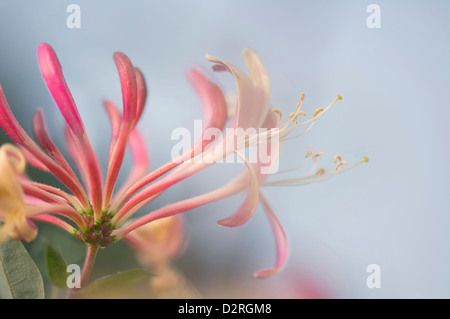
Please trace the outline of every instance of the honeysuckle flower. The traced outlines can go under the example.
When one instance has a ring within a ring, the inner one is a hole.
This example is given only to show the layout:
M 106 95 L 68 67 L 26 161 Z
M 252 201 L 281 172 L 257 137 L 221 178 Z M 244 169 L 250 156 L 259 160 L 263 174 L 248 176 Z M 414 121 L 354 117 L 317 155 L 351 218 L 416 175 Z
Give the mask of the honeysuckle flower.
M 180 215 L 175 215 L 154 221 L 136 229 L 128 234 L 125 239 L 136 252 L 141 264 L 152 269 L 159 269 L 164 268 L 178 255 L 183 251 L 187 244 L 183 221 Z
M 2 178 L 0 181 L 0 221 L 4 221 L 4 225 L 0 230 L 0 241 L 4 240 L 8 235 L 13 238 L 23 238 L 29 241 L 35 238 L 37 234 L 36 228 L 26 219 L 26 209 L 24 193 L 19 180 L 19 176 L 25 169 L 26 162 L 24 156 L 18 148 L 10 144 L 5 144 L 0 147 L 0 175 Z
M 36 201 L 25 195 L 24 189 L 21 184 L 21 176 L 25 169 L 26 165 L 26 161 L 24 156 L 20 149 L 11 144 L 3 144 L 0 148 L 0 221 L 4 223 L 0 228 L 0 242 L 4 241 L 8 236 L 14 239 L 23 239 L 29 242 L 37 236 L 37 228 L 31 219 L 46 220 L 56 224 L 70 232 L 74 228 L 63 221 L 46 214 L 59 209 L 62 211 L 66 208 L 58 204 L 51 204 L 42 203 L 45 205 L 35 205 Z M 27 190 L 25 185 L 25 191 Z
M 49 136 L 41 110 L 36 111 L 33 121 L 33 131 L 37 144 L 22 128 L 13 115 L 0 86 L 0 125 L 21 150 L 13 152 L 16 158 L 24 157 L 29 164 L 54 175 L 68 188 L 69 192 L 41 183 L 32 181 L 25 175 L 18 177 L 25 165 L 9 168 L 8 178 L 14 181 L 2 181 L 13 197 L 18 210 L 10 209 L 7 199 L 1 198 L 0 207 L 7 207 L 1 218 L 6 222 L 3 228 L 13 229 L 29 241 L 35 236 L 25 226 L 25 221 L 38 220 L 54 224 L 66 230 L 86 244 L 87 250 L 81 281 L 85 282 L 91 270 L 98 249 L 124 238 L 143 237 L 139 229 L 158 220 L 179 214 L 200 206 L 246 191 L 247 196 L 236 212 L 228 218 L 218 221 L 221 226 L 238 227 L 249 220 L 261 202 L 274 232 L 277 249 L 277 259 L 274 267 L 255 273 L 255 277 L 262 278 L 272 275 L 281 269 L 287 257 L 286 236 L 272 209 L 260 190 L 260 186 L 302 184 L 326 179 L 344 171 L 340 167 L 346 163 L 338 155 L 333 169 L 316 168 L 317 158 L 321 153 L 307 154 L 313 163 L 312 173 L 296 178 L 265 181 L 278 161 L 278 144 L 294 137 L 290 134 L 300 127 L 307 127 L 300 135 L 309 130 L 314 124 L 340 97 L 336 98 L 327 108 L 315 110 L 311 119 L 299 122 L 298 117 L 306 115 L 301 109 L 303 94 L 295 110 L 284 123 L 280 111 L 270 107 L 270 84 L 265 68 L 256 52 L 247 48 L 243 54 L 249 76 L 235 67 L 217 58 L 207 55 L 208 59 L 215 64 L 213 70 L 230 72 L 234 78 L 237 89 L 237 103 L 229 109 L 224 95 L 218 86 L 197 70 L 190 70 L 189 77 L 202 102 L 203 110 L 203 134 L 189 149 L 167 163 L 148 173 L 149 160 L 143 139 L 136 126 L 144 110 L 147 94 L 144 76 L 123 53 L 117 52 L 113 56 L 119 75 L 123 100 L 122 114 L 111 101 L 105 101 L 104 105 L 111 124 L 111 133 L 107 173 L 103 179 L 99 161 L 90 141 L 76 105 L 64 78 L 61 66 L 52 47 L 44 43 L 38 47 L 38 57 L 40 69 L 47 86 L 67 124 L 64 131 L 68 151 L 79 171 L 81 180 Z M 127 222 L 134 214 L 174 185 L 225 158 L 231 154 L 238 156 L 246 166 L 245 170 L 219 189 L 174 203 L 153 211 L 131 222 Z M 123 186 L 115 191 L 117 179 L 128 145 L 133 158 L 133 168 Z M 256 161 L 250 161 L 244 151 L 250 147 L 264 145 L 276 146 L 267 159 L 258 154 Z M 211 138 L 210 131 L 223 131 L 229 115 L 233 118 L 229 132 L 221 139 Z M 15 223 L 10 223 L 6 216 L 14 216 Z M 70 222 L 64 221 L 57 216 L 68 218 Z M 27 200 L 36 206 L 26 205 Z
M 174 215 L 169 217 L 160 219 L 136 229 L 128 234 L 124 239 L 135 251 L 139 261 L 144 267 L 151 269 L 155 276 L 151 277 L 149 283 L 152 291 L 155 298 L 195 298 L 200 296 L 195 288 L 173 264 L 174 259 L 183 253 L 187 245 L 187 237 L 183 220 L 181 215 Z

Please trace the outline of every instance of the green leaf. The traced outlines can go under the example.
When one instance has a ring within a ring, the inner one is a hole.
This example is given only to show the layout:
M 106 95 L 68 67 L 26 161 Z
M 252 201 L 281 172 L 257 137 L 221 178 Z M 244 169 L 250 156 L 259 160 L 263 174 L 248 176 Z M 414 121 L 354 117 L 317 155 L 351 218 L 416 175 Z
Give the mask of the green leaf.
M 38 268 L 20 241 L 11 239 L 0 244 L 0 298 L 5 299 L 44 299 L 44 287 L 42 277 Z
M 89 299 L 94 298 L 122 298 L 140 283 L 144 280 L 149 278 L 154 275 L 150 271 L 143 269 L 134 269 L 121 272 L 115 274 L 102 277 L 98 279 L 88 286 L 77 291 L 74 295 L 75 298 Z
M 67 284 L 66 282 L 69 274 L 67 271 L 67 264 L 64 258 L 59 251 L 58 251 L 51 246 L 47 244 L 46 256 L 46 260 L 48 273 L 50 281 L 58 288 L 67 288 Z

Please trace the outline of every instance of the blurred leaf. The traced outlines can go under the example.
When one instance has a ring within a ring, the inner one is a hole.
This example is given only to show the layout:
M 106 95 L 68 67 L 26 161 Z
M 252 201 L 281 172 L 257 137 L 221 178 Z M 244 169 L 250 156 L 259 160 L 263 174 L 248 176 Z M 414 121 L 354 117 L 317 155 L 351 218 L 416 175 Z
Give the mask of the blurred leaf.
M 46 257 L 47 268 L 48 272 L 50 281 L 58 288 L 67 288 L 67 284 L 66 281 L 68 277 L 69 273 L 67 271 L 67 264 L 64 258 L 59 251 L 58 251 L 51 246 L 47 244 Z
M 44 299 L 44 287 L 42 277 L 38 268 L 20 241 L 16 240 L 9 240 L 0 244 L 0 298 L 5 299 Z
M 98 279 L 87 287 L 81 289 L 74 293 L 75 298 L 89 299 L 92 298 L 123 298 L 131 290 L 144 280 L 149 278 L 154 275 L 150 271 L 143 269 L 133 269 L 102 277 Z

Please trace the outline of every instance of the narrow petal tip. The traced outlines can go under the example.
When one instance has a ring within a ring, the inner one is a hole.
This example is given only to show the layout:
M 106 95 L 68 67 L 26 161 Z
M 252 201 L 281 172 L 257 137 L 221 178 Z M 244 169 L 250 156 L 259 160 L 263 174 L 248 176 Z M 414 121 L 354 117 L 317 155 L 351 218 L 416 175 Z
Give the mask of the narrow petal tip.
M 78 136 L 84 134 L 84 127 L 76 105 L 64 78 L 61 65 L 53 48 L 46 43 L 41 43 L 38 48 L 38 59 L 41 72 L 48 88 L 66 121 L 74 134 Z

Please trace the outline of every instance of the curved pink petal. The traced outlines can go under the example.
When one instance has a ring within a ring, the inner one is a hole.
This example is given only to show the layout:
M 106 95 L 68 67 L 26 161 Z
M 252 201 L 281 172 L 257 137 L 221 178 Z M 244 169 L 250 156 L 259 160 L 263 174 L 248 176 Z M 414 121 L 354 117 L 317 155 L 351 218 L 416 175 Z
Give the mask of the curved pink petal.
M 161 208 L 141 217 L 120 229 L 116 231 L 118 238 L 122 238 L 135 229 L 152 221 L 178 214 L 192 209 L 230 196 L 231 196 L 243 190 L 241 185 L 234 183 L 228 183 L 228 184 L 220 188 L 205 194 L 190 198 Z
M 203 121 L 204 131 L 210 128 L 217 128 L 220 130 L 224 129 L 227 118 L 227 105 L 221 89 L 214 83 L 210 81 L 201 73 L 195 69 L 191 69 L 188 73 L 190 81 L 201 100 L 203 108 Z M 210 141 L 203 141 L 203 150 Z
M 42 161 L 41 161 L 23 146 L 22 145 L 18 145 L 25 157 L 28 164 L 38 169 L 43 171 L 50 172 L 48 168 L 46 167 Z
M 55 225 L 63 229 L 72 234 L 76 232 L 75 228 L 66 222 L 54 216 L 47 214 L 40 214 L 42 215 L 35 216 L 30 218 L 30 219 L 38 221 L 44 222 Z
M 63 199 L 50 193 L 35 186 L 34 186 L 32 182 L 28 181 L 26 182 L 22 182 L 22 187 L 24 192 L 26 196 L 26 203 L 35 205 L 39 204 L 50 203 L 56 203 L 63 204 L 65 203 Z M 35 202 L 39 201 L 37 204 Z M 29 200 L 32 199 L 31 201 Z
M 279 125 L 279 117 L 275 112 L 270 112 L 267 116 L 261 128 L 267 129 L 268 134 L 266 138 L 261 138 L 261 135 L 259 138 L 257 163 L 253 164 L 256 172 L 258 176 L 259 184 L 263 183 L 269 175 L 277 171 L 280 152 L 280 131 L 278 127 Z
M 109 151 L 109 157 L 111 157 L 112 152 L 115 145 L 117 141 L 119 135 L 121 122 L 122 122 L 122 117 L 119 111 L 113 102 L 107 100 L 105 101 L 104 102 L 104 106 L 107 112 L 107 114 L 111 124 L 111 139 Z
M 144 140 L 136 128 L 131 131 L 128 140 L 133 160 L 132 170 L 127 180 L 116 196 L 122 194 L 125 190 L 130 188 L 138 179 L 143 177 L 149 168 L 149 158 L 147 154 L 147 149 Z M 106 109 L 111 123 L 112 133 L 110 149 L 110 158 L 114 146 L 119 134 L 122 117 L 120 113 L 113 103 L 106 100 L 104 104 Z
M 33 120 L 33 131 L 35 136 L 37 140 L 47 153 L 55 159 L 59 164 L 72 178 L 77 179 L 75 174 L 63 155 L 56 146 L 48 134 L 47 130 L 42 114 L 41 110 L 36 110 Z
M 22 149 L 27 151 L 27 158 L 31 158 L 32 163 L 39 167 L 43 165 L 47 168 L 46 170 L 50 172 L 64 184 L 79 198 L 82 203 L 87 205 L 88 203 L 87 195 L 81 185 L 75 180 L 51 158 L 41 150 L 41 149 L 22 128 L 12 113 L 8 103 L 7 102 L 2 89 L 0 85 L 0 125 L 11 139 L 21 147 Z
M 249 177 L 247 172 L 247 175 L 241 174 L 222 187 L 207 193 L 168 205 L 150 213 L 136 220 L 128 225 L 117 231 L 118 236 L 123 237 L 131 231 L 154 220 L 178 214 L 206 204 L 226 198 L 241 192 L 249 186 Z M 256 188 L 257 193 L 256 198 L 254 193 L 255 189 L 253 184 L 247 197 L 245 204 L 241 206 L 237 213 L 230 218 L 230 224 L 225 226 L 232 226 L 235 224 L 241 224 L 250 218 L 254 211 L 258 202 L 258 188 Z M 113 219 L 117 219 L 119 225 L 136 211 L 135 207 L 141 208 L 155 197 L 147 198 L 149 194 L 139 193 L 137 199 L 133 198 L 137 202 L 133 203 L 127 202 L 122 209 Z M 191 175 L 194 171 L 194 166 L 190 166 L 186 168 L 193 171 L 189 172 L 183 171 L 181 175 L 179 174 L 169 176 L 163 179 L 159 185 L 154 184 L 149 186 L 158 188 L 161 192 L 152 196 L 158 196 L 165 189 L 177 181 Z M 252 182 L 257 184 L 257 178 L 256 174 L 250 174 Z M 252 172 L 252 166 L 249 164 L 249 171 Z
M 63 75 L 61 66 L 55 52 L 51 46 L 45 43 L 41 43 L 38 48 L 38 58 L 41 72 L 49 90 L 58 106 L 61 112 L 72 131 L 74 135 L 80 135 L 84 133 L 85 129 L 79 113 L 65 80 Z
M 38 48 L 38 56 L 41 72 L 49 90 L 53 97 L 68 125 L 76 143 L 80 153 L 80 159 L 84 162 L 83 166 L 87 169 L 87 180 L 89 184 L 91 199 L 97 220 L 100 216 L 101 210 L 102 188 L 103 190 L 101 171 L 98 159 L 92 147 L 75 103 L 63 76 L 62 69 L 55 52 L 51 46 L 45 43 L 41 43 Z
M 200 97 L 204 111 L 204 131 L 209 128 L 214 128 L 223 129 L 227 118 L 226 102 L 222 92 L 218 86 L 205 78 L 200 72 L 193 69 L 188 73 L 190 80 Z M 178 166 L 183 162 L 191 158 L 196 155 L 198 150 L 201 152 L 207 145 L 211 143 L 211 140 L 201 140 L 195 142 L 190 149 L 181 155 L 144 177 L 130 188 L 127 192 L 116 197 L 114 201 L 114 207 L 118 209 L 122 205 L 135 193 L 140 189 Z M 134 202 L 138 203 L 144 196 L 139 196 Z M 137 72 L 137 82 L 140 82 L 139 77 Z M 145 194 L 149 194 L 144 190 Z M 153 197 L 153 194 L 148 195 Z
M 284 231 L 282 227 L 272 209 L 267 201 L 261 193 L 260 196 L 261 202 L 265 211 L 273 232 L 275 240 L 277 253 L 276 262 L 274 267 L 269 269 L 265 269 L 257 272 L 252 276 L 255 278 L 266 278 L 271 276 L 280 271 L 284 266 L 288 256 L 288 245 L 286 236 Z
M 72 220 L 81 228 L 87 226 L 84 220 L 78 212 L 72 207 L 67 204 L 49 203 L 44 204 L 46 205 L 26 205 L 26 218 L 32 218 L 39 215 L 44 214 L 55 214 L 63 216 Z
M 229 227 L 236 227 L 240 226 L 248 221 L 252 216 L 257 208 L 259 196 L 259 188 L 258 177 L 254 170 L 253 165 L 249 163 L 247 159 L 239 153 L 237 154 L 244 160 L 248 170 L 249 180 L 245 183 L 239 178 L 233 182 L 239 185 L 248 185 L 249 190 L 245 200 L 236 212 L 231 216 L 218 222 L 219 225 Z
M 138 179 L 149 170 L 150 162 L 144 139 L 136 128 L 130 133 L 129 140 L 129 144 L 133 160 L 133 167 L 129 178 L 130 182 L 134 182 Z
M 134 123 L 137 113 L 137 98 L 138 94 L 136 80 L 136 75 L 135 70 L 131 62 L 128 57 L 124 54 L 120 52 L 115 52 L 113 56 L 119 75 L 121 85 L 123 102 L 123 121 L 128 124 Z
M 243 58 L 250 76 L 250 77 L 256 86 L 263 88 L 266 95 L 266 98 L 270 99 L 270 81 L 264 66 L 260 58 L 255 51 L 249 48 L 243 49 Z
M 105 185 L 105 190 L 103 196 L 103 208 L 106 209 L 110 204 L 112 195 L 123 160 L 129 135 L 131 131 L 134 127 L 137 121 L 137 115 L 138 91 L 136 81 L 136 72 L 128 57 L 124 54 L 120 52 L 114 52 L 114 58 L 118 71 L 121 84 L 123 101 L 123 111 L 122 120 L 118 136 L 109 158 L 108 168 Z M 141 100 L 144 99 L 141 95 Z M 143 78 L 139 80 L 140 82 Z
M 146 84 L 145 79 L 141 71 L 137 68 L 135 68 L 135 72 L 137 91 L 137 107 L 135 124 L 138 122 L 142 115 L 145 106 L 147 95 L 147 88 Z
M 265 69 L 258 55 L 252 49 L 246 49 L 243 53 L 244 59 L 250 74 L 250 78 L 237 68 L 227 63 L 222 60 L 207 54 L 207 59 L 212 62 L 220 66 L 214 66 L 214 70 L 227 70 L 233 75 L 237 89 L 238 103 L 235 118 L 233 124 L 234 127 L 239 127 L 245 130 L 248 128 L 254 128 L 258 129 L 262 125 L 270 110 L 270 86 L 268 77 Z
M 64 134 L 66 143 L 66 146 L 70 156 L 72 159 L 81 176 L 82 181 L 87 190 L 89 186 L 88 178 L 88 172 L 85 161 L 83 160 L 83 156 L 80 152 L 73 135 L 69 127 L 65 126 L 64 130 Z
M 144 141 L 138 130 L 134 129 L 131 133 L 129 139 L 129 144 L 133 160 L 133 164 L 132 169 L 126 181 L 122 186 L 115 196 L 112 202 L 116 202 L 116 198 L 120 198 L 128 190 L 135 185 L 136 182 L 144 176 L 147 172 L 149 168 L 149 158 L 147 154 L 147 149 Z

